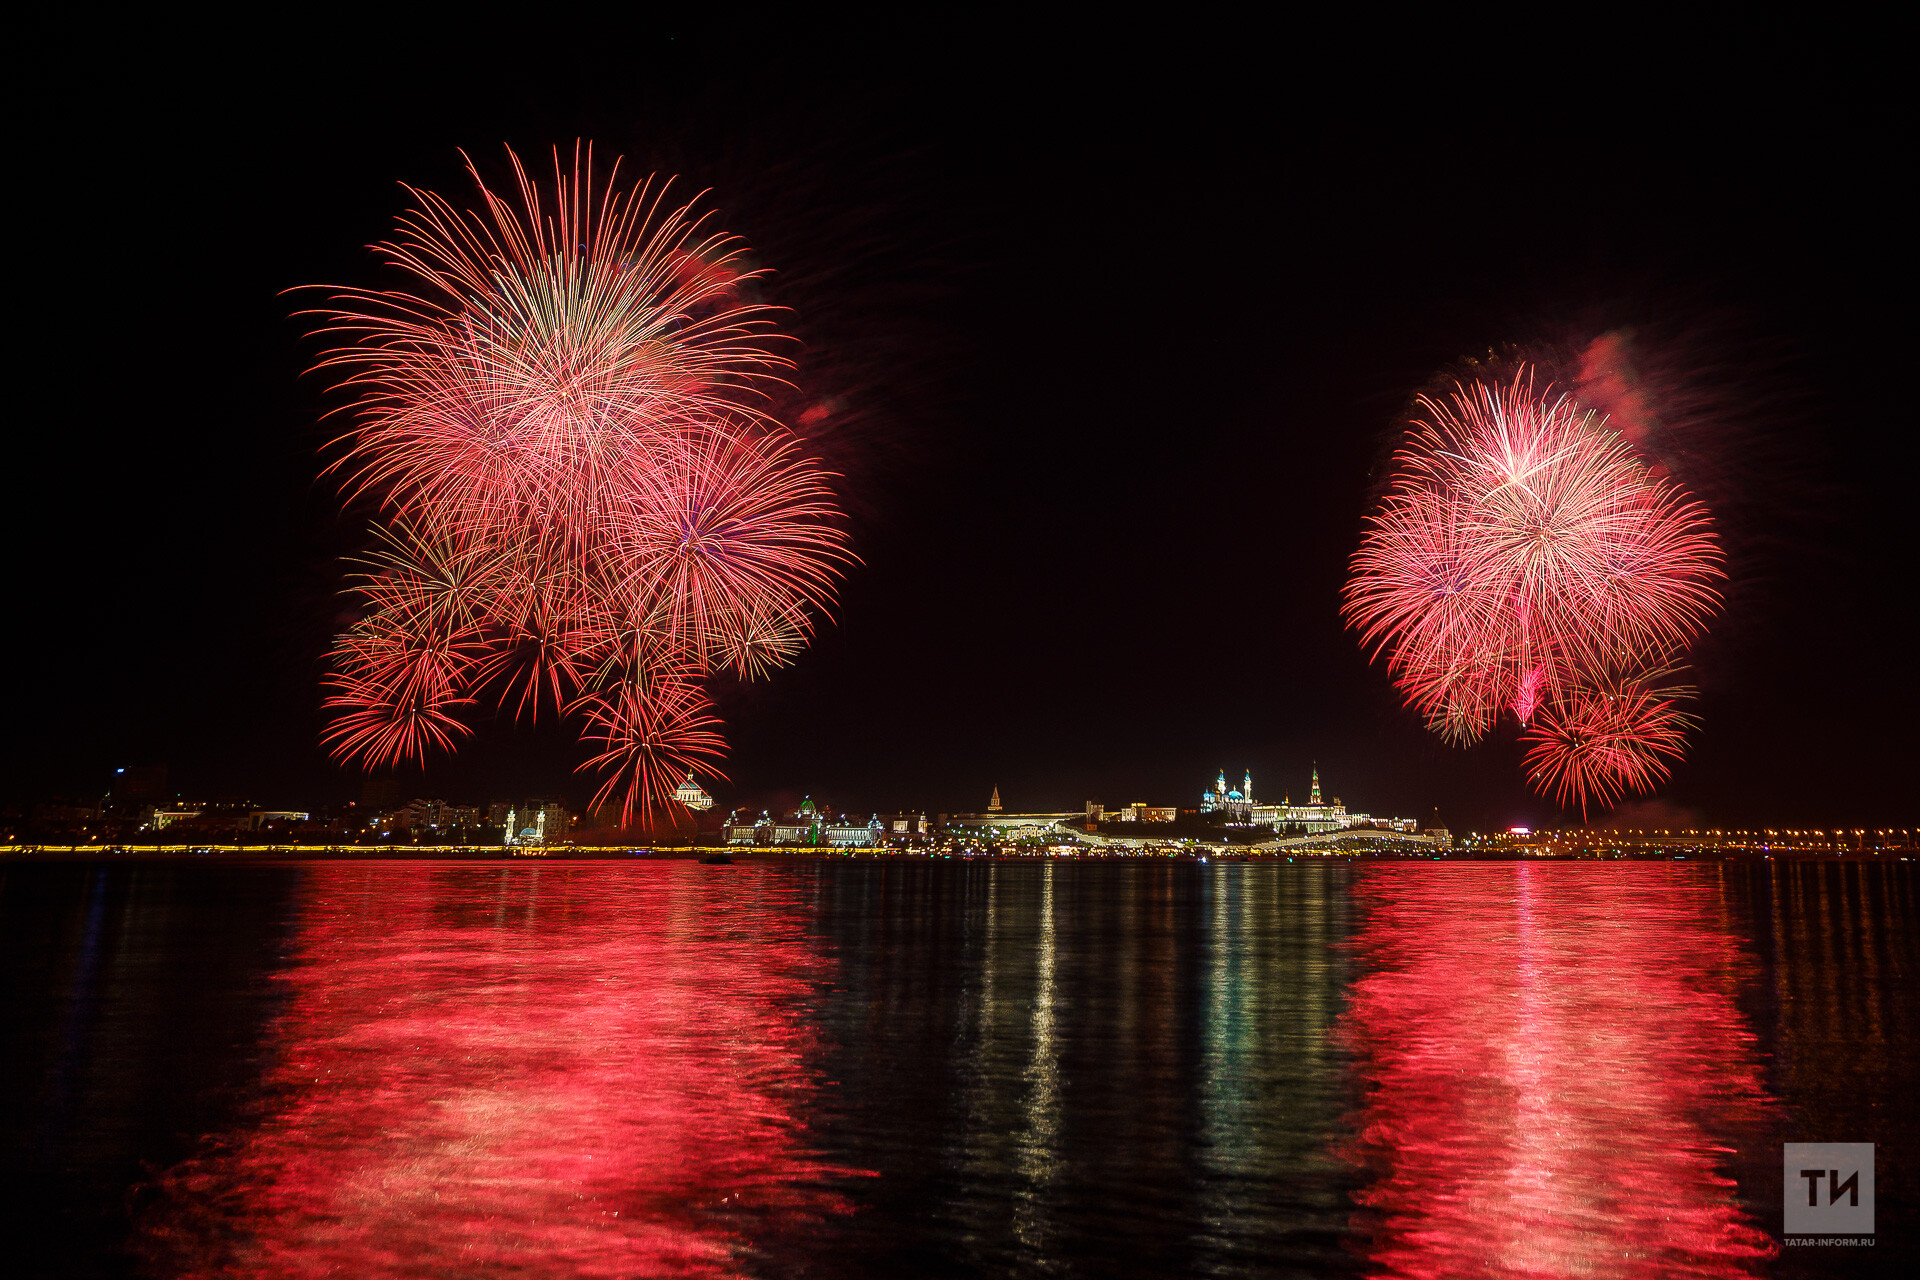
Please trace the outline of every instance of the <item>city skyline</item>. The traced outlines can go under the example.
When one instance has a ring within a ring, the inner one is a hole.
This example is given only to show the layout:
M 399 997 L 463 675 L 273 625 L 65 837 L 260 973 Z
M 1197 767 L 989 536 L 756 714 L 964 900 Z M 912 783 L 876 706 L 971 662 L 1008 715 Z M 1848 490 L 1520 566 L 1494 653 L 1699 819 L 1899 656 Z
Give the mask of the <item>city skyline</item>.
M 1596 821 L 1463 828 L 1436 808 L 1423 815 L 1366 812 L 1323 784 L 1316 760 L 1299 801 L 1283 779 L 1279 799 L 1255 789 L 1250 768 L 1233 787 L 1223 767 L 1195 803 L 1157 804 L 1139 797 L 1117 804 L 1090 797 L 1080 805 L 1037 809 L 1007 804 L 995 785 L 984 808 L 870 803 L 788 787 L 717 802 L 691 773 L 672 791 L 674 804 L 639 824 L 626 821 L 618 801 L 596 805 L 549 793 L 480 799 L 408 792 L 395 777 L 368 777 L 358 800 L 294 810 L 259 807 L 253 799 L 231 795 L 188 798 L 168 789 L 162 768 L 116 769 L 114 787 L 91 803 L 62 798 L 0 810 L 0 836 L 9 845 L 55 850 L 79 846 L 207 851 L 225 842 L 269 851 L 324 847 L 369 852 L 385 847 L 577 846 L 582 852 L 636 852 L 628 846 L 775 845 L 778 853 L 850 852 L 849 845 L 890 853 L 979 852 L 978 841 L 1031 855 L 1040 844 L 1052 856 L 1293 852 L 1299 843 L 1321 856 L 1428 856 L 1430 841 L 1446 856 L 1723 856 L 1904 853 L 1914 848 L 1920 828 L 1832 822 L 1801 827 L 1722 824 L 1659 803 L 1619 809 Z

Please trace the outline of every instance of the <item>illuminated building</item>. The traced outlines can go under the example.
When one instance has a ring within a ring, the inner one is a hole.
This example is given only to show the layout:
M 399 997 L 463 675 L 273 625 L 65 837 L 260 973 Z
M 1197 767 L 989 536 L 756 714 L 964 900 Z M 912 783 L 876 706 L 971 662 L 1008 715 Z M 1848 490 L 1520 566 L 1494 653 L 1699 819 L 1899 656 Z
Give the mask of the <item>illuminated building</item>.
M 507 809 L 503 826 L 506 845 L 544 844 L 566 839 L 570 826 L 570 812 L 559 801 L 535 799 Z
M 875 816 L 881 823 L 887 836 L 893 838 L 924 837 L 932 835 L 932 826 L 925 812 L 915 813 L 899 813 Z
M 1316 763 L 1312 768 L 1309 801 L 1303 805 L 1294 805 L 1285 797 L 1280 805 L 1254 805 L 1251 820 L 1255 825 L 1271 825 L 1277 827 L 1302 826 L 1309 835 L 1347 829 L 1372 822 L 1366 814 L 1350 814 L 1336 796 L 1330 803 L 1324 802 Z
M 808 796 L 797 809 L 784 818 L 773 823 L 772 830 L 772 843 L 792 845 L 817 845 L 821 843 L 825 816 Z
M 932 837 L 934 827 L 925 813 L 872 814 L 865 821 L 847 813 L 834 820 L 827 811 L 808 799 L 794 812 L 779 820 L 762 811 L 757 819 L 747 820 L 735 809 L 722 827 L 724 838 L 729 845 L 848 848 L 873 848 L 892 843 L 907 843 Z
M 1090 803 L 1088 810 L 1088 820 L 1097 822 L 1103 819 L 1112 821 L 1149 823 L 1158 822 L 1175 822 L 1179 815 L 1176 807 L 1156 807 L 1137 801 L 1107 814 L 1100 805 Z
M 1245 771 L 1240 789 L 1229 789 L 1223 769 L 1211 789 L 1203 793 L 1199 809 L 1200 814 L 1223 816 L 1228 823 L 1272 828 L 1278 832 L 1299 829 L 1309 836 L 1360 829 L 1385 829 L 1406 834 L 1416 833 L 1420 827 L 1416 820 L 1399 818 L 1377 819 L 1366 813 L 1350 813 L 1338 798 L 1324 799 L 1316 762 L 1311 773 L 1309 800 L 1297 806 L 1286 797 L 1278 804 L 1261 804 L 1254 798 L 1250 770 Z M 1154 811 L 1134 804 L 1131 815 L 1124 811 L 1114 816 L 1121 821 L 1136 820 L 1151 821 L 1147 814 L 1170 811 Z
M 386 829 L 415 832 L 453 833 L 462 832 L 470 834 L 479 826 L 480 812 L 476 806 L 453 806 L 443 800 L 415 798 L 389 815 L 380 815 Z M 496 825 L 507 826 L 504 812 L 496 821 Z
M 1236 790 L 1228 790 L 1224 768 L 1220 773 L 1212 790 L 1203 792 L 1199 808 L 1201 813 L 1224 813 L 1230 822 L 1244 823 L 1253 821 L 1253 802 L 1250 770 L 1245 771 L 1242 787 Z
M 807 796 L 796 809 L 779 818 L 772 817 L 764 809 L 752 823 L 742 820 L 737 809 L 729 817 L 723 828 L 728 844 L 801 847 L 878 845 L 882 840 L 877 816 L 863 824 L 844 816 L 840 822 L 832 822 L 827 810 Z
M 885 827 L 877 815 L 873 815 L 867 823 L 859 823 L 849 817 L 843 817 L 842 821 L 827 825 L 823 833 L 828 847 L 877 847 L 885 841 Z
M 1022 831 L 1033 832 L 1053 827 L 1064 822 L 1085 823 L 1087 815 L 1079 811 L 1064 813 L 1012 813 L 1001 811 L 992 811 L 985 813 L 947 815 L 943 823 L 951 828 L 1003 833 Z
M 448 825 L 446 816 L 449 806 L 442 800 L 417 798 L 410 801 L 393 816 L 393 827 L 405 830 L 422 830 L 435 829 Z
M 714 802 L 709 794 L 700 787 L 690 772 L 687 777 L 674 792 L 674 800 L 689 809 L 697 811 L 704 811 L 712 808 Z

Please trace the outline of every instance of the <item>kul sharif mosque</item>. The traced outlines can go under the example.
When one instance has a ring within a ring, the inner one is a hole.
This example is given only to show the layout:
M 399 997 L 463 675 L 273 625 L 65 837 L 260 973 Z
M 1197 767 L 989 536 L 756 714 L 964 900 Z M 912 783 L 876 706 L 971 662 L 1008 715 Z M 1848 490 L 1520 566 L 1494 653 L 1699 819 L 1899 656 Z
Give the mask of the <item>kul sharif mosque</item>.
M 1311 834 L 1345 829 L 1370 820 L 1366 815 L 1350 815 L 1336 796 L 1330 804 L 1324 802 L 1316 763 L 1312 772 L 1309 802 L 1303 805 L 1293 805 L 1287 797 L 1278 804 L 1261 804 L 1254 799 L 1250 769 L 1244 773 L 1241 788 L 1229 790 L 1225 770 L 1221 770 L 1213 788 L 1203 792 L 1199 807 L 1202 813 L 1222 812 L 1233 822 L 1264 826 L 1300 824 Z

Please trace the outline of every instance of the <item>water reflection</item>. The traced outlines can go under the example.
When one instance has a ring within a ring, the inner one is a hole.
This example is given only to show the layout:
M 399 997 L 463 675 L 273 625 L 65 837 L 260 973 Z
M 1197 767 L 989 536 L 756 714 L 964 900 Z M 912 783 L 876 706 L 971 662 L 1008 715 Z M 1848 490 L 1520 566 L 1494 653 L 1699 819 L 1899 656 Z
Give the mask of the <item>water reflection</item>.
M 829 1001 L 824 1073 L 847 1084 L 821 1127 L 884 1175 L 857 1188 L 863 1211 L 831 1222 L 813 1257 L 832 1257 L 831 1274 L 846 1276 L 1258 1276 L 1348 1273 L 1355 1260 L 1341 1249 L 1353 1172 L 1329 1153 L 1346 1109 L 1345 1055 L 1328 1041 L 1346 971 L 1343 867 L 1007 863 L 835 867 L 824 883 L 820 923 L 848 986 Z
M 157 1270 L 280 1276 L 414 1274 L 724 1275 L 752 1265 L 745 1241 L 797 1230 L 835 1209 L 834 1169 L 811 1153 L 802 1119 L 815 1088 L 801 1065 L 811 1036 L 793 1010 L 810 992 L 824 961 L 804 926 L 803 901 L 791 879 L 744 866 L 723 872 L 684 864 L 637 868 L 316 866 L 304 877 L 283 1017 L 257 1123 L 227 1135 L 166 1178 L 163 1201 L 146 1216 L 140 1247 Z
M 1054 912 L 1055 863 L 1048 861 L 1042 872 L 1040 915 L 1036 953 L 1036 978 L 1032 1002 L 1029 1058 L 1022 1078 L 1026 1093 L 1024 1124 L 1017 1148 L 1016 1170 L 1021 1183 L 1014 1215 L 1015 1236 L 1028 1250 L 1044 1250 L 1051 1234 L 1047 1220 L 1048 1194 L 1056 1171 L 1061 1106 L 1058 1049 L 1055 1039 L 1055 1008 L 1058 997 L 1055 979 L 1057 952 Z
M 1762 966 L 1764 984 L 1752 1002 L 1754 1019 L 1771 1048 L 1770 1084 L 1784 1102 L 1781 1141 L 1872 1141 L 1884 1155 L 1876 1171 L 1875 1221 L 1880 1245 L 1837 1261 L 1834 1250 L 1788 1248 L 1777 1261 L 1777 1276 L 1905 1274 L 1911 1271 L 1911 1242 L 1920 1234 L 1920 1170 L 1900 1153 L 1913 1151 L 1920 1136 L 1920 1094 L 1913 1089 L 1914 1063 L 1920 1060 L 1920 1023 L 1915 1004 L 1920 968 L 1914 864 L 1808 861 L 1725 868 L 1735 928 L 1752 938 Z M 1781 1162 L 1771 1157 L 1742 1172 L 1741 1181 L 1761 1204 L 1778 1205 L 1783 1191 Z
M 1784 1249 L 1776 1274 L 1894 1273 L 1914 1227 L 1916 1141 L 1920 950 L 1913 866 L 1079 864 L 1019 862 L 469 865 L 0 865 L 1 1128 L 17 1141 L 9 1261 L 24 1274 L 124 1276 L 129 1215 L 150 1274 L 647 1274 L 871 1277 L 1409 1275 L 1729 1275 L 1759 1268 L 1780 1209 L 1780 1141 L 1875 1141 L 1888 1153 L 1877 1176 L 1878 1249 Z
M 1481 864 L 1449 867 L 1380 865 L 1355 872 L 1354 896 L 1365 917 L 1355 945 L 1369 973 L 1354 985 L 1347 1025 L 1369 1089 L 1355 1148 L 1378 1179 L 1356 1198 L 1364 1207 L 1355 1224 L 1377 1271 L 1390 1275 L 1723 1276 L 1751 1274 L 1773 1249 L 1742 1203 L 1727 1170 L 1770 1135 L 1754 1038 L 1735 1005 L 1752 969 L 1721 917 L 1718 869 L 1653 865 Z
M 1919 1038 L 1909 1003 L 1889 998 L 1912 990 L 1920 971 L 1920 932 L 1915 929 L 1915 881 L 1910 865 L 1772 863 L 1745 873 L 1767 918 L 1755 931 L 1764 947 L 1774 1011 L 1781 1025 L 1778 1071 L 1784 1095 L 1834 1114 L 1834 1131 L 1870 1132 L 1877 1127 L 1873 1103 L 1894 1095 L 1908 1079 Z
M 1269 865 L 1229 864 L 1214 868 L 1199 886 L 1205 911 L 1206 1012 L 1198 1077 L 1202 1201 L 1199 1243 L 1202 1269 L 1213 1274 L 1259 1271 L 1312 1256 L 1314 1241 L 1294 1223 L 1292 1233 L 1271 1231 L 1273 1177 L 1290 1175 L 1302 1191 L 1320 1191 L 1317 1208 L 1331 1216 L 1343 1210 L 1339 1173 L 1324 1151 L 1303 1145 L 1316 1100 L 1308 1085 L 1340 1078 L 1345 1065 L 1332 1050 L 1329 1035 L 1338 1005 L 1332 944 L 1345 918 L 1344 905 L 1326 871 L 1309 868 L 1303 875 Z

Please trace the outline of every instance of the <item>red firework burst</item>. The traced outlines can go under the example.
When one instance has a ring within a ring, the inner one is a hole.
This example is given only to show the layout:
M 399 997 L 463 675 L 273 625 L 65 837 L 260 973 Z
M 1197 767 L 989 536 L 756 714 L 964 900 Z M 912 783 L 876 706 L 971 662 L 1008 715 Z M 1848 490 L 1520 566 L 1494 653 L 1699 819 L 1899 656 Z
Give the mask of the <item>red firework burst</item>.
M 1563 805 L 1578 802 L 1584 821 L 1589 803 L 1612 807 L 1629 791 L 1649 791 L 1669 775 L 1669 761 L 1682 755 L 1691 719 L 1677 708 L 1678 691 L 1628 687 L 1605 691 L 1584 690 L 1543 711 L 1522 737 L 1528 745 L 1524 766 L 1534 786 Z
M 338 757 L 383 766 L 451 747 L 465 730 L 453 713 L 483 698 L 521 717 L 549 708 L 584 715 L 587 737 L 604 748 L 587 764 L 613 773 L 601 800 L 622 789 L 627 816 L 651 813 L 691 768 L 710 772 L 723 746 L 699 680 L 723 665 L 750 679 L 792 659 L 832 597 L 849 552 L 827 477 L 755 403 L 756 388 L 788 363 L 769 349 L 771 309 L 743 301 L 742 245 L 665 201 L 666 185 L 595 184 L 590 154 L 578 151 L 544 194 L 510 151 L 517 199 L 479 185 L 479 208 L 464 211 L 424 191 L 394 240 L 375 249 L 411 282 L 406 289 L 338 291 L 322 313 L 326 331 L 346 338 L 318 367 L 341 370 L 356 422 L 340 442 L 353 491 L 377 493 L 392 524 L 354 586 L 366 618 L 338 639 L 326 706 L 339 714 L 327 737 Z
M 609 771 L 593 802 L 596 807 L 619 797 L 624 821 L 666 805 L 680 780 L 697 771 L 725 779 L 714 763 L 724 752 L 724 742 L 706 696 L 680 673 L 656 673 L 647 681 L 630 680 L 611 692 L 590 694 L 582 701 L 588 724 L 586 738 L 605 747 L 586 764 Z
M 1481 738 L 1507 710 L 1524 726 L 1545 715 L 1556 724 L 1586 723 L 1578 713 L 1615 672 L 1672 666 L 1719 604 L 1720 555 L 1705 509 L 1649 469 L 1596 415 L 1548 387 L 1536 392 L 1524 367 L 1508 384 L 1474 382 L 1441 399 L 1423 397 L 1407 443 L 1395 457 L 1395 481 L 1353 560 L 1343 612 L 1434 730 L 1461 745 Z M 1662 776 L 1624 754 L 1568 772 L 1562 799 L 1617 798 L 1621 787 L 1643 788 Z
M 830 598 L 835 567 L 843 554 L 837 530 L 821 522 L 835 511 L 823 476 L 797 455 L 792 442 L 748 439 L 719 431 L 688 440 L 686 448 L 633 473 L 630 500 L 615 505 L 606 533 L 621 596 L 645 604 L 659 633 L 687 646 L 686 657 L 700 667 L 733 662 L 743 675 L 753 675 L 779 647 L 762 641 L 776 632 L 799 641 L 809 631 L 808 611 Z

